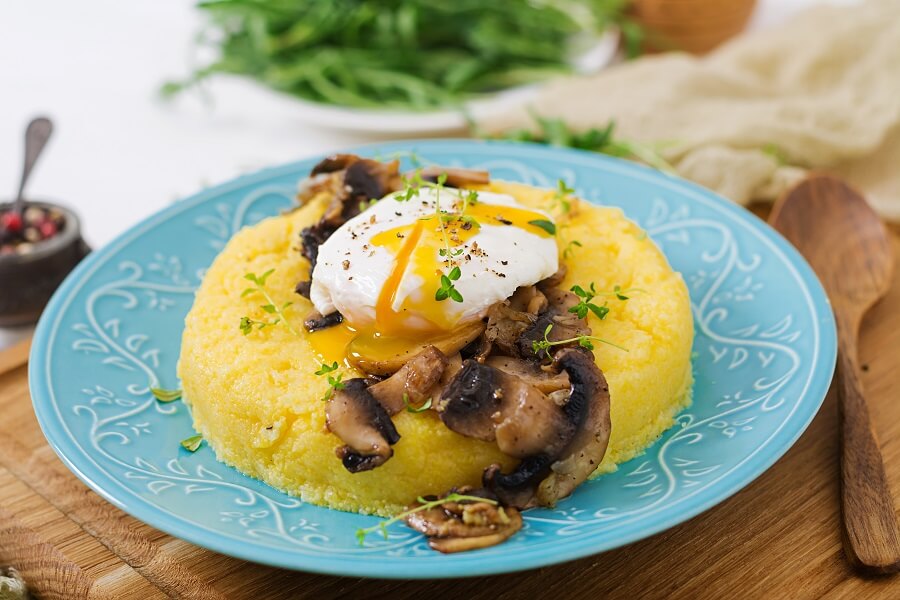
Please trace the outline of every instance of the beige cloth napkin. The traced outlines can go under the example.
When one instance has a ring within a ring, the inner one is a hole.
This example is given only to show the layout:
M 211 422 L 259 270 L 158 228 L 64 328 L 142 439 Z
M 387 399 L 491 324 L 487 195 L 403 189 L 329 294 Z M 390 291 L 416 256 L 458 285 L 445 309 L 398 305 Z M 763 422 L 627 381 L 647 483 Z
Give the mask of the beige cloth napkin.
M 561 80 L 546 87 L 531 108 L 540 115 L 562 118 L 577 130 L 602 125 L 615 118 L 619 138 L 661 145 L 663 155 L 684 176 L 743 204 L 755 199 L 772 200 L 810 169 L 828 170 L 846 178 L 865 193 L 872 204 L 887 218 L 900 219 L 900 0 L 871 0 L 855 7 L 822 6 L 801 14 L 778 28 L 739 37 L 703 59 L 676 53 L 648 57 L 613 67 L 594 76 Z M 510 127 L 531 127 L 532 120 L 526 108 L 479 125 L 494 134 Z

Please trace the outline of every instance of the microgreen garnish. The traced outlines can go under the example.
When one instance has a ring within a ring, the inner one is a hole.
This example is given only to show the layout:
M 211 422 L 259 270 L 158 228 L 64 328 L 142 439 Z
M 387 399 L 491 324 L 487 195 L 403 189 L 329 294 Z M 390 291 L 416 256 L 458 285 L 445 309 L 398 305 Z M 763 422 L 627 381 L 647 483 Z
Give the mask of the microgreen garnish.
M 322 363 L 321 368 L 315 371 L 315 375 L 320 376 L 330 372 L 336 371 L 338 368 L 338 364 L 335 360 L 330 366 L 326 363 Z
M 342 373 L 330 374 L 336 371 L 340 367 L 336 361 L 330 365 L 326 363 L 322 363 L 320 368 L 314 372 L 318 376 L 326 375 L 329 388 L 322 398 L 321 401 L 327 401 L 331 399 L 336 391 L 344 389 L 345 385 L 343 381 L 342 382 L 343 375 Z
M 201 434 L 197 434 L 187 438 L 181 441 L 180 445 L 187 450 L 192 453 L 197 451 L 203 442 L 203 438 Z
M 551 235 L 556 235 L 556 225 L 552 222 L 548 220 L 537 219 L 535 220 L 528 221 L 528 225 L 529 224 L 544 230 Z
M 457 215 L 449 215 L 440 209 L 440 194 L 447 179 L 447 173 L 442 173 L 437 177 L 435 201 L 435 214 L 442 236 L 445 248 L 439 251 L 439 255 L 444 257 L 446 263 L 453 264 L 452 258 L 461 254 L 464 250 L 463 248 L 451 249 L 444 217 L 449 216 L 455 217 Z M 463 302 L 462 294 L 455 288 L 453 282 L 459 280 L 461 271 L 458 265 L 454 265 L 448 273 L 441 272 L 440 279 L 440 286 L 435 293 L 435 299 L 440 302 L 449 298 L 457 302 Z
M 496 506 L 499 502 L 490 499 L 456 493 L 450 493 L 446 497 L 431 501 L 427 501 L 422 497 L 416 498 L 420 505 L 412 509 L 403 512 L 379 523 L 371 527 L 358 529 L 356 535 L 359 544 L 363 545 L 367 535 L 376 531 L 380 530 L 384 538 L 388 539 L 387 527 L 394 523 L 402 520 L 412 514 L 440 506 L 449 503 L 470 501 L 473 502 L 484 502 L 491 505 Z
M 378 201 L 378 199 L 372 199 L 359 201 L 359 211 L 362 212 L 375 205 Z
M 334 376 L 330 375 L 327 376 L 327 380 L 329 385 L 329 389 L 323 397 L 323 401 L 329 400 L 333 397 L 334 393 L 340 390 L 344 389 L 345 385 L 342 381 L 343 373 L 339 373 Z
M 578 285 L 572 286 L 571 291 L 580 298 L 580 302 L 574 306 L 569 308 L 568 312 L 574 313 L 580 318 L 585 319 L 589 311 L 595 314 L 599 319 L 603 320 L 609 312 L 609 308 L 606 305 L 600 306 L 591 302 L 596 295 L 595 285 L 592 281 L 587 290 Z
M 469 190 L 466 195 L 463 199 L 463 206 L 462 213 L 465 214 L 466 210 L 471 206 L 477 205 L 478 201 L 478 195 L 477 191 L 473 190 Z
M 571 201 L 570 196 L 574 193 L 574 189 L 569 187 L 563 179 L 559 179 L 557 182 L 557 190 L 554 194 L 553 198 L 554 206 L 558 205 L 562 213 L 568 213 L 571 209 Z
M 275 319 L 271 321 L 257 321 L 245 316 L 240 319 L 239 327 L 244 335 L 249 335 L 255 326 L 259 330 L 264 329 L 265 327 L 277 325 L 280 319 Z
M 589 311 L 594 313 L 598 318 L 603 319 L 609 311 L 605 304 L 602 307 L 592 303 L 593 298 L 600 296 L 615 296 L 618 300 L 623 301 L 630 299 L 630 296 L 625 294 L 644 291 L 637 288 L 624 289 L 619 285 L 615 285 L 612 292 L 599 292 L 595 290 L 595 285 L 592 281 L 587 290 L 578 285 L 574 285 L 569 289 L 580 298 L 580 302 L 576 305 L 568 309 L 569 312 L 574 313 L 581 318 L 585 318 Z
M 442 301 L 449 298 L 457 302 L 463 302 L 463 297 L 455 287 L 453 282 L 459 280 L 461 273 L 459 266 L 454 266 L 447 275 L 441 274 L 441 287 L 435 292 L 435 300 Z
M 421 188 L 428 184 L 421 178 L 421 169 L 416 169 L 412 175 L 408 177 L 404 174 L 401 175 L 401 182 L 404 188 L 402 192 L 396 192 L 394 196 L 395 200 L 403 202 L 411 200 L 414 197 L 418 196 Z
M 460 278 L 461 272 L 458 264 L 452 260 L 466 252 L 464 247 L 452 248 L 447 231 L 448 223 L 461 222 L 463 228 L 480 227 L 480 223 L 471 215 L 466 214 L 468 208 L 478 203 L 478 194 L 476 190 L 458 191 L 458 197 L 462 204 L 461 208 L 458 212 L 443 210 L 441 206 L 441 194 L 448 178 L 446 173 L 439 174 L 434 182 L 424 180 L 421 175 L 421 169 L 417 169 L 411 176 L 402 176 L 401 181 L 405 187 L 403 191 L 395 193 L 394 198 L 401 202 L 408 201 L 417 196 L 423 187 L 435 189 L 435 208 L 433 217 L 440 229 L 444 248 L 437 250 L 446 266 L 451 268 L 449 272 L 440 271 L 440 286 L 435 293 L 435 300 L 440 301 L 450 299 L 456 302 L 463 302 L 463 297 L 452 283 Z M 419 219 L 425 221 L 430 220 L 432 215 Z
M 574 252 L 574 247 L 582 247 L 582 243 L 576 240 L 572 240 L 567 243 L 565 250 L 564 248 L 563 255 L 564 259 L 569 259 Z
M 377 152 L 373 157 L 374 160 L 381 162 L 386 162 L 395 160 L 399 160 L 407 157 L 414 168 L 420 168 L 423 162 L 416 152 L 412 151 L 401 150 L 392 152 L 386 155 Z
M 553 324 L 549 324 L 546 328 L 542 340 L 536 340 L 532 342 L 532 348 L 535 354 L 539 355 L 554 346 L 558 346 L 572 343 L 576 343 L 580 346 L 589 350 L 593 350 L 594 346 L 592 340 L 612 346 L 625 352 L 629 352 L 626 348 L 599 337 L 590 335 L 584 335 L 562 340 L 555 341 L 551 341 L 547 338 L 553 327 Z
M 178 399 L 182 396 L 182 389 L 166 389 L 155 387 L 150 387 L 150 391 L 155 398 L 159 401 L 165 403 L 171 402 Z
M 433 398 L 429 397 L 421 406 L 417 407 L 413 406 L 410 402 L 409 397 L 407 393 L 403 393 L 403 396 L 402 396 L 407 412 L 414 413 L 420 413 L 425 411 L 431 408 L 433 403 Z
M 265 281 L 275 270 L 271 269 L 260 275 L 249 273 L 245 274 L 244 278 L 252 282 L 254 286 L 245 289 L 241 294 L 242 298 L 258 293 L 268 302 L 260 307 L 265 313 L 275 316 L 273 318 L 261 320 L 253 319 L 247 316 L 241 317 L 239 327 L 244 335 L 248 335 L 255 328 L 259 330 L 282 323 L 293 334 L 299 336 L 298 332 L 285 317 L 284 310 L 291 306 L 293 302 L 286 302 L 279 307 L 265 289 Z
M 619 138 L 615 136 L 615 121 L 611 120 L 602 129 L 592 128 L 582 132 L 576 132 L 562 119 L 547 118 L 531 113 L 538 127 L 537 133 L 531 129 L 523 129 L 510 131 L 501 136 L 507 139 L 542 143 L 554 146 L 577 148 L 639 161 L 664 172 L 675 173 L 674 167 L 663 158 L 658 148 L 661 144 L 645 144 Z

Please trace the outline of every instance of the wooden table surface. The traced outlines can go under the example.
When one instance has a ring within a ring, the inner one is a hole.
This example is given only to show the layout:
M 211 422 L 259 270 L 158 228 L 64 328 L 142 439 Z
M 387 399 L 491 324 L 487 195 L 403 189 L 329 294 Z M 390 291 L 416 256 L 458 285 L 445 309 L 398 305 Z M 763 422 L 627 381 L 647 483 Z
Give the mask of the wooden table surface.
M 900 598 L 900 577 L 863 578 L 855 575 L 844 562 L 839 531 L 837 419 L 833 391 L 806 433 L 781 460 L 755 482 L 722 504 L 675 528 L 626 547 L 562 565 L 511 575 L 443 581 L 361 580 L 284 571 L 219 555 L 163 534 L 112 507 L 69 473 L 45 442 L 31 408 L 24 366 L 18 366 L 14 350 L 0 356 L 0 565 L 14 564 L 41 598 L 83 598 L 148 599 L 169 597 L 198 599 L 327 598 L 347 597 L 368 598 L 559 598 Z M 861 359 L 874 426 L 879 436 L 894 497 L 900 502 L 900 281 L 898 276 L 889 295 L 869 315 L 862 330 Z M 892 228 L 895 255 L 900 266 L 900 227 Z

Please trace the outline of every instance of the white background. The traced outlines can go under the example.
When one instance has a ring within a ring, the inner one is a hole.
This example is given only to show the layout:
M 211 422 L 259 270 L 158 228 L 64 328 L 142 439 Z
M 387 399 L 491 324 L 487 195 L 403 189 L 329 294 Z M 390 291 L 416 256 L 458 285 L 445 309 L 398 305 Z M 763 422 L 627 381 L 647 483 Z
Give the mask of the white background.
M 293 101 L 237 78 L 208 85 L 213 104 L 204 101 L 198 94 L 188 93 L 172 104 L 159 100 L 156 92 L 163 81 L 185 76 L 196 57 L 192 40 L 203 22 L 191 2 L 168 0 L 4 0 L 0 9 L 0 200 L 15 194 L 21 170 L 23 129 L 30 118 L 42 114 L 52 117 L 57 129 L 31 178 L 28 196 L 51 199 L 75 207 L 82 217 L 85 237 L 95 248 L 107 243 L 123 230 L 180 197 L 248 171 L 375 139 L 345 132 L 319 130 L 303 124 Z M 761 0 L 750 28 L 768 27 L 816 0 Z M 0 331 L 0 349 L 28 331 Z

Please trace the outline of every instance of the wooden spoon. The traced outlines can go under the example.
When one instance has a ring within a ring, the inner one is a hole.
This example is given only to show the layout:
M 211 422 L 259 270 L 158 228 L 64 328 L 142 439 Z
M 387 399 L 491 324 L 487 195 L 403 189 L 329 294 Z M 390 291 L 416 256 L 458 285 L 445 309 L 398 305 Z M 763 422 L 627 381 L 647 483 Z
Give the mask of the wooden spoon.
M 798 248 L 818 275 L 831 301 L 838 329 L 838 367 L 836 376 L 841 427 L 841 488 L 844 549 L 849 561 L 857 568 L 870 572 L 891 573 L 900 571 L 900 536 L 893 502 L 876 436 L 872 428 L 860 378 L 857 351 L 857 340 L 860 323 L 867 310 L 887 292 L 890 284 L 893 257 L 888 235 L 882 223 L 860 194 L 838 179 L 823 175 L 812 175 L 781 197 L 770 215 L 770 223 Z

